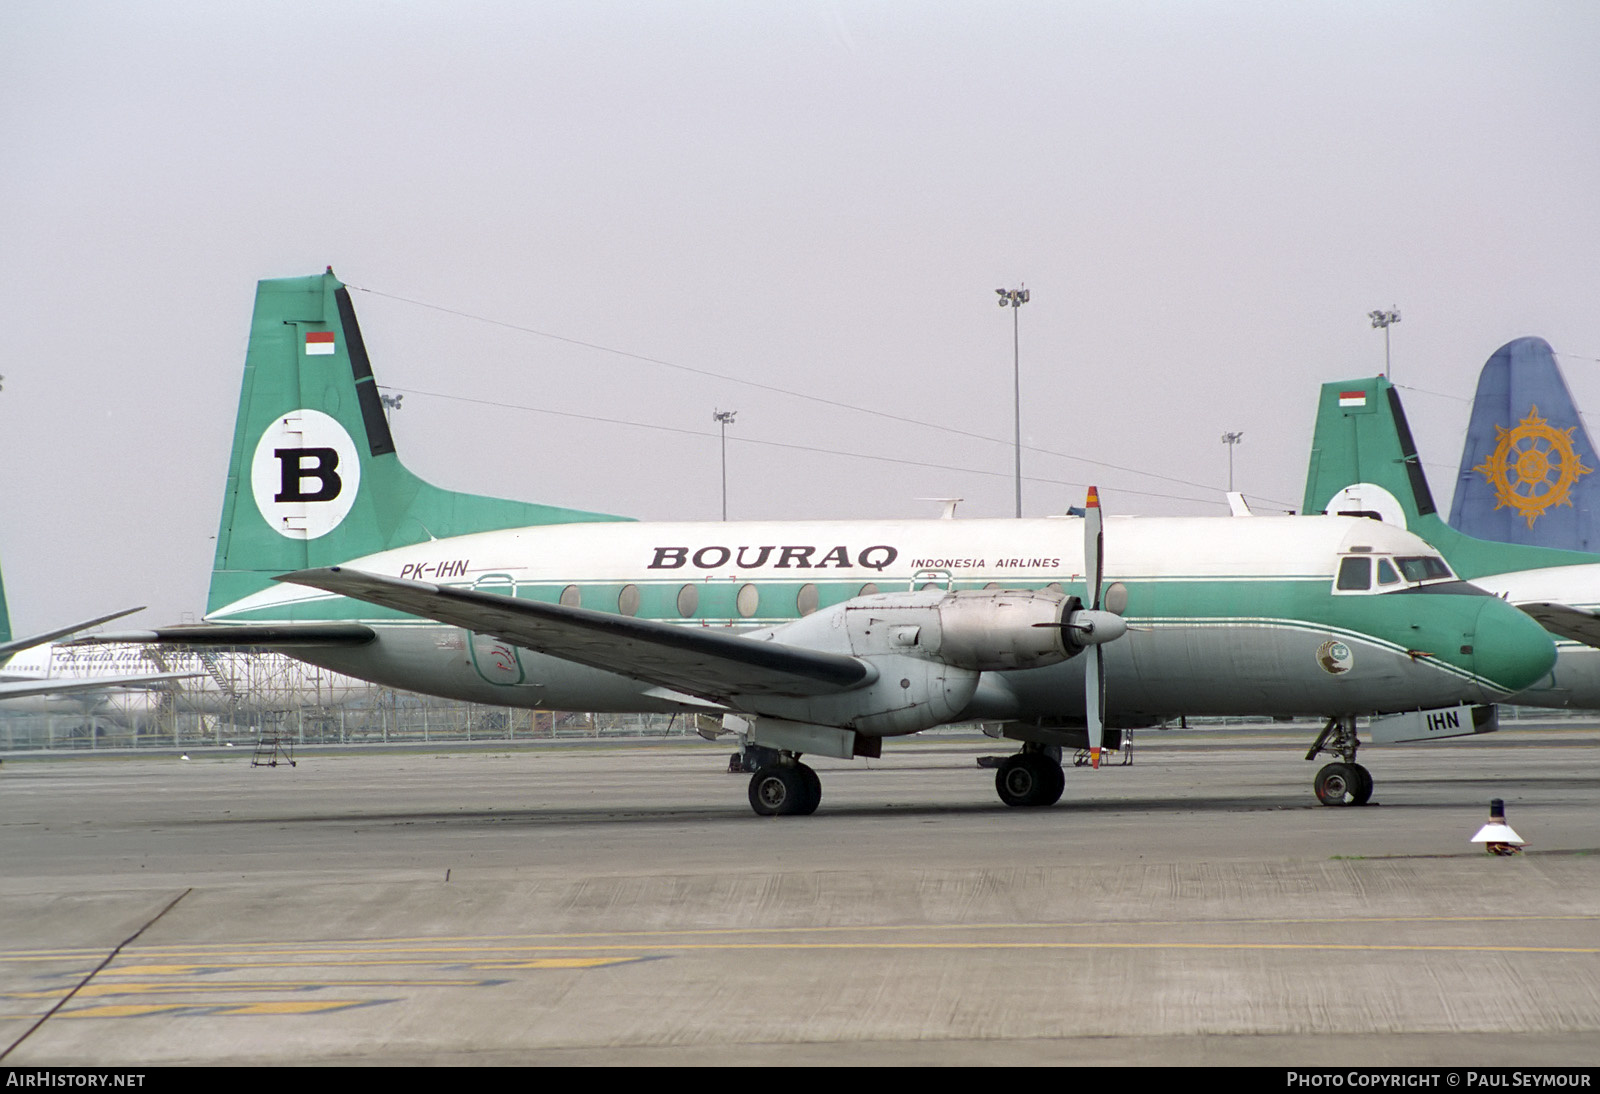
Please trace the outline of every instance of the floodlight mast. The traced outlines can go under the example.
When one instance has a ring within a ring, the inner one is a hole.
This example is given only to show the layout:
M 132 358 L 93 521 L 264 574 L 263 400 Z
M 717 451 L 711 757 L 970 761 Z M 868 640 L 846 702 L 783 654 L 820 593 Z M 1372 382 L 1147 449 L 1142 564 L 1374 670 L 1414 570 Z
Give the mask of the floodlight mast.
M 721 492 L 722 496 L 721 517 L 722 522 L 727 522 L 726 465 L 726 430 L 728 425 L 733 424 L 737 411 L 731 410 L 726 412 L 714 409 L 713 418 L 719 425 L 721 434 Z
M 1401 315 L 1396 306 L 1388 310 L 1375 310 L 1367 314 L 1374 329 L 1380 328 L 1384 331 L 1385 339 L 1385 364 L 1384 377 L 1392 382 L 1392 372 L 1390 362 L 1390 340 L 1389 327 L 1401 320 Z
M 1014 343 L 1014 444 L 1015 466 L 1015 514 L 1019 519 L 1022 515 L 1022 489 L 1020 423 L 1020 366 L 1018 309 L 1031 298 L 1029 291 L 1024 286 L 1014 291 L 999 287 L 995 290 L 999 297 L 998 303 L 1001 308 L 1009 306 L 1013 309 Z
M 1227 446 L 1228 458 L 1228 492 L 1232 492 L 1234 488 L 1234 478 L 1233 455 L 1234 447 L 1242 440 L 1243 434 L 1242 432 L 1223 432 L 1221 439 L 1223 444 Z

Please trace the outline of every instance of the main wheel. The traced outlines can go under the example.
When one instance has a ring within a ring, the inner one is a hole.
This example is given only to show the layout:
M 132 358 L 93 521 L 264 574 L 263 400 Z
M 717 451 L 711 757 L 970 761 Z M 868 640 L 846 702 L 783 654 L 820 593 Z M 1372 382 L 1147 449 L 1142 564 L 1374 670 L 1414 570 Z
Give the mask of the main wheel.
M 1364 769 L 1357 765 L 1335 762 L 1326 765 L 1318 771 L 1314 779 L 1314 790 L 1320 802 L 1325 805 L 1336 806 L 1351 804 L 1360 804 L 1367 799 L 1361 796 L 1361 790 L 1364 786 L 1369 797 L 1371 791 L 1369 779 L 1363 780 Z
M 1049 757 L 1035 752 L 1025 752 L 1012 755 L 1002 762 L 996 773 L 996 790 L 1002 801 L 1009 806 L 1022 807 L 1050 806 L 1058 801 L 1064 790 L 1065 778 L 1060 765 Z
M 804 765 L 771 764 L 758 770 L 751 778 L 748 794 L 750 805 L 756 813 L 763 816 L 785 815 L 806 815 L 815 811 L 820 800 L 820 782 L 813 771 Z

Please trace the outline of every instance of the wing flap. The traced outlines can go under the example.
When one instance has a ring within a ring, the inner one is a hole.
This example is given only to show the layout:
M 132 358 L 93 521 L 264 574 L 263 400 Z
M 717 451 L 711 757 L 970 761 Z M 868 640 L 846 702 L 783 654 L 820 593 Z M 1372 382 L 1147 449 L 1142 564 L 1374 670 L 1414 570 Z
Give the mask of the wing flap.
M 464 589 L 451 588 L 335 567 L 294 572 L 276 579 L 318 588 L 512 642 L 520 647 L 713 700 L 737 694 L 808 695 L 835 693 L 870 682 L 876 671 L 856 658 L 752 639 L 703 628 L 671 624 Z

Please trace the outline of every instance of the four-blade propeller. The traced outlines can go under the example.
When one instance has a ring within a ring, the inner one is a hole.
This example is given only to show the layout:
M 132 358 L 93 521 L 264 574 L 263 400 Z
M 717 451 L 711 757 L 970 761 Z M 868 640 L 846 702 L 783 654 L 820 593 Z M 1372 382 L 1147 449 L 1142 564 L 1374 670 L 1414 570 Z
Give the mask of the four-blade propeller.
M 1069 612 L 1060 624 L 1038 624 L 1044 626 L 1061 626 L 1069 641 L 1085 651 L 1085 720 L 1092 767 L 1098 768 L 1104 739 L 1105 685 L 1104 661 L 1101 646 L 1125 634 L 1129 627 L 1118 614 L 1102 609 L 1102 576 L 1104 557 L 1104 539 L 1103 520 L 1096 487 L 1090 485 L 1085 504 L 1084 530 L 1085 584 L 1090 603 L 1088 608 Z

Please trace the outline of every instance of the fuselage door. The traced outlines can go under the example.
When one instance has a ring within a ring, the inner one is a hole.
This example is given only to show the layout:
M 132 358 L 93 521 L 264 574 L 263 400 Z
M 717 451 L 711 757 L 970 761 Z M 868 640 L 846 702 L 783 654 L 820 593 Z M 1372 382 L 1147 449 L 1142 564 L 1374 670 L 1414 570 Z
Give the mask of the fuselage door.
M 491 684 L 512 686 L 525 683 L 526 676 L 519 651 L 512 643 L 494 636 L 470 632 L 468 644 L 469 655 L 475 669 L 481 678 Z M 516 592 L 515 579 L 507 574 L 491 574 L 480 578 L 472 585 L 475 591 L 515 597 Z

